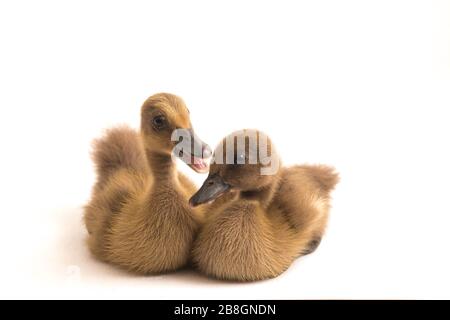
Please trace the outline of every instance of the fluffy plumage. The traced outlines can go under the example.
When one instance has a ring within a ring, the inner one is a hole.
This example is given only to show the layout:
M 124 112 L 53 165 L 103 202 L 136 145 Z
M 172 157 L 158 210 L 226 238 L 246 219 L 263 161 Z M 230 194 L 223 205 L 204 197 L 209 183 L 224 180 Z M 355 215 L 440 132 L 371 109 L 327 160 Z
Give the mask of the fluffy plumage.
M 209 176 L 202 187 L 191 200 L 194 204 L 206 194 L 219 184 L 228 188 L 224 195 L 219 197 L 206 211 L 207 218 L 205 224 L 200 230 L 192 251 L 192 260 L 200 271 L 212 277 L 228 280 L 251 281 L 276 277 L 288 268 L 297 257 L 313 252 L 319 244 L 325 230 L 330 206 L 330 193 L 338 181 L 338 176 L 332 168 L 323 165 L 315 166 L 306 165 L 280 169 L 275 175 L 263 176 L 259 172 L 263 166 L 259 158 L 257 164 L 218 164 L 211 164 Z M 277 153 L 269 140 L 269 148 L 273 159 L 278 159 Z M 253 130 L 246 130 L 230 136 L 240 137 L 248 135 Z M 248 161 L 249 139 L 245 137 L 247 145 L 245 157 Z M 216 150 L 225 150 L 226 138 Z M 217 195 L 203 200 L 203 202 L 213 200 Z M 263 137 L 263 133 L 257 132 L 259 140 Z M 237 153 L 235 143 L 233 152 Z
M 94 142 L 93 159 L 97 169 L 97 182 L 93 189 L 92 197 L 85 209 L 84 219 L 88 232 L 88 246 L 92 253 L 100 259 L 138 273 L 151 274 L 172 271 L 185 265 L 188 260 L 193 241 L 203 215 L 200 210 L 189 207 L 188 198 L 195 192 L 196 188 L 187 178 L 177 171 L 171 155 L 174 142 L 170 139 L 173 129 L 178 128 L 192 129 L 187 108 L 179 97 L 168 94 L 158 94 L 149 98 L 142 107 L 140 133 L 127 127 L 120 127 L 108 130 L 104 137 Z

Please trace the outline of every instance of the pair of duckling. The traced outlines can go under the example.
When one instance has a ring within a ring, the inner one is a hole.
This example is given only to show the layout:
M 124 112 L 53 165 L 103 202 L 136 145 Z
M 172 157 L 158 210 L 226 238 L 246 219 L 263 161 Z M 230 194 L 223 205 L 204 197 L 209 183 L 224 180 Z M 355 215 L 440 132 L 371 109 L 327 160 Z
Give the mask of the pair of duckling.
M 173 141 L 172 132 L 176 129 L 184 129 L 190 134 L 194 152 L 180 156 L 197 172 L 208 172 L 208 166 L 204 160 L 211 156 L 211 149 L 194 134 L 186 105 L 181 98 L 171 94 L 161 93 L 152 96 L 146 100 L 141 109 L 141 126 L 140 133 L 127 127 L 113 128 L 104 137 L 95 141 L 93 155 L 98 177 L 93 190 L 92 198 L 86 207 L 84 219 L 88 232 L 88 246 L 95 256 L 105 261 L 138 273 L 155 274 L 176 270 L 192 262 L 198 270 L 212 277 L 227 280 L 252 281 L 276 277 L 287 269 L 297 257 L 311 253 L 317 248 L 324 233 L 330 206 L 330 193 L 338 181 L 338 176 L 331 167 L 323 166 L 294 166 L 263 174 L 272 164 L 281 162 L 273 145 L 266 135 L 256 130 L 245 130 L 234 133 L 223 140 L 215 150 L 208 177 L 198 191 L 190 180 L 176 169 L 172 153 L 178 141 Z M 257 144 L 252 143 L 251 136 L 256 137 Z M 242 149 L 238 140 L 245 141 Z

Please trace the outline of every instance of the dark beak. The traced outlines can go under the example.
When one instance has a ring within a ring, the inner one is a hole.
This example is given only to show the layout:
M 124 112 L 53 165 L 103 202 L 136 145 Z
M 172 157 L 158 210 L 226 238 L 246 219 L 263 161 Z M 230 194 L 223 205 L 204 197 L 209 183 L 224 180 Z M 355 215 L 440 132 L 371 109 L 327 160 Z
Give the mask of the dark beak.
M 192 129 L 189 129 L 190 134 L 191 138 L 191 141 L 190 141 L 192 149 L 192 155 L 198 158 L 204 158 L 206 159 L 212 156 L 212 152 L 209 146 L 200 139 Z
M 205 203 L 213 201 L 226 192 L 230 189 L 230 185 L 226 184 L 223 180 L 219 175 L 214 175 L 208 177 L 203 184 L 199 190 L 193 195 L 189 201 L 189 204 L 194 207 Z
M 205 160 L 211 157 L 212 153 L 210 147 L 199 138 L 192 129 L 182 129 L 178 142 L 175 147 L 174 152 L 177 156 L 187 164 L 194 170 L 199 173 L 205 173 L 209 171 L 209 165 Z

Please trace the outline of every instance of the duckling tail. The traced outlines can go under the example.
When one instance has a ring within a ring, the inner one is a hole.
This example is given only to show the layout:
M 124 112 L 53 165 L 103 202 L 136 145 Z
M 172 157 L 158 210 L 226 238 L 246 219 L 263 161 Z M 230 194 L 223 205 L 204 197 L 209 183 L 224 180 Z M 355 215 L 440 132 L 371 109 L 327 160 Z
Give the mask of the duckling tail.
M 138 171 L 141 170 L 145 170 L 146 163 L 144 150 L 139 137 L 138 133 L 134 130 L 126 126 L 116 127 L 117 128 L 108 129 L 103 137 L 95 140 L 94 139 L 92 157 L 95 164 L 98 176 L 99 182 L 103 181 L 106 179 L 117 170 L 124 168 Z
M 312 166 L 306 166 L 307 170 L 312 178 L 316 181 L 320 188 L 325 194 L 331 192 L 339 181 L 339 175 L 334 168 L 324 165 L 314 165 Z

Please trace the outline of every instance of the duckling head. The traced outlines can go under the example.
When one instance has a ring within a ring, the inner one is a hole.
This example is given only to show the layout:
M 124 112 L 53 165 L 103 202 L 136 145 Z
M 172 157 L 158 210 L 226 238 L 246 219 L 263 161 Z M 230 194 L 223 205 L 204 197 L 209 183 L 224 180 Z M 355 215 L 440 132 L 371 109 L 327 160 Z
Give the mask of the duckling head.
M 277 180 L 277 175 L 280 164 L 280 159 L 271 141 L 267 135 L 257 130 L 246 129 L 240 131 L 234 132 L 223 139 L 219 144 L 214 151 L 211 163 L 208 177 L 196 194 L 194 194 L 190 200 L 190 204 L 193 206 L 211 202 L 227 192 L 233 191 L 249 193 L 261 191 L 270 186 Z
M 141 132 L 145 148 L 153 154 L 156 154 L 169 156 L 173 154 L 181 159 L 194 170 L 201 173 L 208 172 L 208 165 L 205 160 L 211 156 L 211 151 L 208 145 L 206 144 L 194 133 L 190 119 L 190 113 L 183 100 L 179 97 L 175 95 L 167 93 L 159 93 L 149 97 L 144 103 L 141 109 Z

